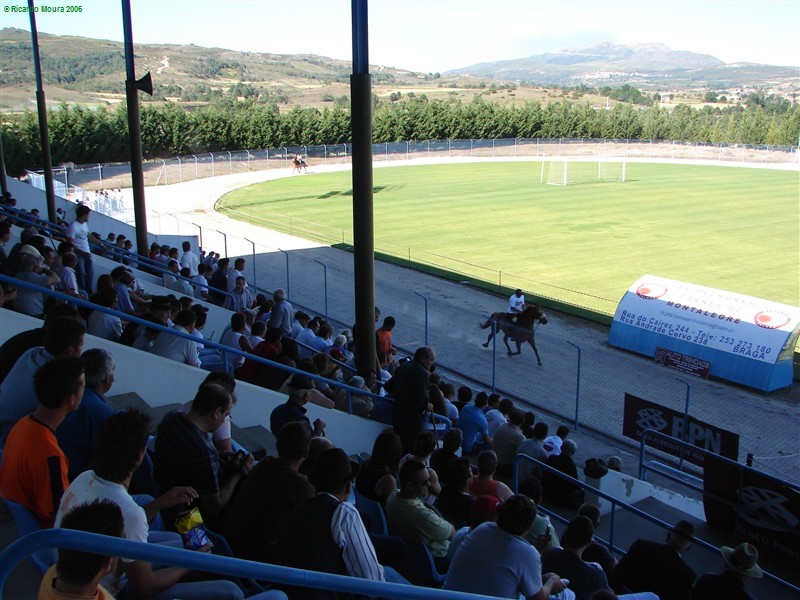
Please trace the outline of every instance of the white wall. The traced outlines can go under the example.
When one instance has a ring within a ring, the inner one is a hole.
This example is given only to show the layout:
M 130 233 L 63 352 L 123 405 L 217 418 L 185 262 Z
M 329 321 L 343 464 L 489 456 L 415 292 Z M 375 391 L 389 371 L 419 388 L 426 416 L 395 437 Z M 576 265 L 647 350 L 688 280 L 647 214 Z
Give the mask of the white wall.
M 116 363 L 115 382 L 110 395 L 135 392 L 153 407 L 191 400 L 198 386 L 209 372 L 169 360 L 112 342 L 87 335 L 84 348 L 102 348 L 113 354 Z M 320 418 L 327 423 L 326 433 L 332 442 L 350 454 L 361 452 L 370 452 L 375 438 L 386 426 L 338 411 L 308 404 L 308 416 L 311 421 Z M 273 391 L 237 381 L 236 392 L 238 400 L 232 414 L 232 419 L 237 426 L 244 428 L 259 425 L 269 428 L 269 415 L 274 408 L 286 401 L 286 396 Z M 40 320 L 5 309 L 0 309 L 0 343 L 20 332 L 42 326 Z

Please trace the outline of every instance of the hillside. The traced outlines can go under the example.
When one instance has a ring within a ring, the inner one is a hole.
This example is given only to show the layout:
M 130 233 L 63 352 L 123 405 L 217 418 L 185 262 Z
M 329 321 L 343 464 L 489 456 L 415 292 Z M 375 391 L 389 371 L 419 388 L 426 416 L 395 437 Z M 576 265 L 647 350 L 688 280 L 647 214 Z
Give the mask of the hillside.
M 800 91 L 800 71 L 797 67 L 762 65 L 750 63 L 727 64 L 713 56 L 674 50 L 662 44 L 642 44 L 623 46 L 606 42 L 572 49 L 563 49 L 519 59 L 477 64 L 450 71 L 445 75 L 468 75 L 505 81 L 532 82 L 542 85 L 572 86 L 581 85 L 596 86 L 614 84 L 629 84 L 645 91 L 668 90 L 689 90 L 763 87 L 775 92 L 795 93 Z
M 759 90 L 789 98 L 800 91 L 800 79 L 797 68 L 749 64 L 727 65 L 712 56 L 672 50 L 660 44 L 621 46 L 607 43 L 573 49 L 564 49 L 522 59 L 480 64 L 445 73 L 422 73 L 376 65 L 371 67 L 374 94 L 382 100 L 394 101 L 424 94 L 427 98 L 469 101 L 479 95 L 501 104 L 535 101 L 586 100 L 594 106 L 605 106 L 607 93 L 600 94 L 600 87 L 630 85 L 649 95 L 657 92 L 674 103 L 700 104 L 706 90 L 716 90 L 733 100 L 750 91 Z M 145 102 L 179 102 L 188 109 L 222 98 L 250 98 L 277 105 L 283 111 L 297 106 L 322 108 L 348 103 L 351 63 L 322 56 L 240 52 L 219 48 L 206 48 L 193 45 L 140 45 L 136 46 L 137 75 L 151 71 L 155 93 L 152 100 L 142 94 Z M 125 71 L 122 42 L 39 33 L 45 93 L 51 106 L 62 102 L 91 106 L 120 103 L 123 99 Z M 35 108 L 34 81 L 29 32 L 8 27 L 0 32 L 0 110 L 14 112 Z

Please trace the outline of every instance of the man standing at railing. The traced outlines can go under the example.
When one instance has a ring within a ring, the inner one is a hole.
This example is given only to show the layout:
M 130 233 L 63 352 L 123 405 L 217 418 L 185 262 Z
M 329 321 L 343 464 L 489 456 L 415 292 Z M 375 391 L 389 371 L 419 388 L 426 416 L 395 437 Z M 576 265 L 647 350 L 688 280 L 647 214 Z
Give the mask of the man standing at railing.
M 79 204 L 76 208 L 76 219 L 67 227 L 66 234 L 74 246 L 78 259 L 76 270 L 80 287 L 90 295 L 93 293 L 94 276 L 90 243 L 97 245 L 101 242 L 89 232 L 88 222 L 91 209 L 87 206 Z
M 422 427 L 423 412 L 432 410 L 432 406 L 429 400 L 429 375 L 435 363 L 435 352 L 432 347 L 424 346 L 415 351 L 414 359 L 398 367 L 386 387 L 394 399 L 392 407 L 392 425 L 402 440 L 404 452 L 410 452 L 416 435 Z

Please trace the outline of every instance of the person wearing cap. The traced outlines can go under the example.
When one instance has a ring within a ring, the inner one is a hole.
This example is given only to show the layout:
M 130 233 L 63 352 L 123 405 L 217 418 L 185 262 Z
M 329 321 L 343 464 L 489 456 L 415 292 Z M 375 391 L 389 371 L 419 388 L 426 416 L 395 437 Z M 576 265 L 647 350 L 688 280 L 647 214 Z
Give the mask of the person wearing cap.
M 551 502 L 559 506 L 577 509 L 584 501 L 584 489 L 579 485 L 571 482 L 557 474 L 548 470 L 543 473 L 542 481 L 545 497 Z M 574 479 L 579 479 L 577 467 L 573 457 L 577 449 L 577 444 L 572 440 L 564 440 L 560 454 L 549 456 L 546 464 L 556 470 Z
M 312 428 L 315 436 L 324 436 L 325 422 L 318 418 L 312 424 L 306 415 L 307 411 L 304 405 L 308 403 L 308 391 L 314 388 L 312 381 L 304 375 L 295 374 L 289 382 L 290 393 L 286 403 L 278 406 L 273 410 L 270 416 L 270 430 L 276 438 L 284 424 L 295 421 L 306 421 Z
M 497 510 L 503 503 L 496 496 L 477 496 L 470 509 L 470 515 L 469 524 L 457 530 L 449 545 L 447 554 L 448 562 L 452 563 L 452 560 L 456 552 L 467 535 L 475 528 L 488 521 L 494 521 Z
M 59 284 L 60 280 L 58 275 L 44 266 L 42 258 L 38 251 L 29 246 L 24 246 L 20 252 L 19 271 L 15 276 L 19 280 L 42 287 L 51 287 Z M 15 304 L 17 312 L 40 318 L 44 316 L 44 296 L 42 292 L 20 286 Z M 26 252 L 25 248 L 31 248 L 32 252 Z
M 291 304 L 286 298 L 286 292 L 283 288 L 279 288 L 274 291 L 273 298 L 275 304 L 271 312 L 268 322 L 268 328 L 277 328 L 281 329 L 283 335 L 289 336 L 292 331 L 294 310 Z
M 521 495 L 514 495 L 497 509 L 497 522 L 487 522 L 473 529 L 466 537 L 454 557 L 442 589 L 507 598 L 523 597 L 527 600 L 545 600 L 552 596 L 563 598 L 575 598 L 558 575 L 550 573 L 543 575 L 540 555 L 536 549 L 525 541 L 524 536 L 531 529 L 537 508 L 531 499 Z
M 694 600 L 755 600 L 755 597 L 745 590 L 745 578 L 763 578 L 763 571 L 758 565 L 758 551 L 756 547 L 746 542 L 740 544 L 734 548 L 725 546 L 721 547 L 720 551 L 725 564 L 723 574 L 706 573 L 698 579 L 694 588 L 692 598 Z
M 525 299 L 523 293 L 521 289 L 516 289 L 514 293 L 510 297 L 508 306 L 507 313 L 514 315 L 523 311 L 525 307 Z
M 316 489 L 316 496 L 295 510 L 289 524 L 279 542 L 280 561 L 287 566 L 310 570 L 351 576 L 376 581 L 386 581 L 386 570 L 378 561 L 375 549 L 355 506 L 347 502 L 351 492 L 353 481 L 359 470 L 359 465 L 349 459 L 346 453 L 340 448 L 331 448 L 322 453 L 310 478 Z M 291 597 L 301 600 L 320 597 L 315 590 L 299 588 L 292 590 Z
M 135 283 L 135 279 L 132 273 L 123 267 L 120 271 L 116 270 L 112 271 L 112 281 L 116 279 L 114 286 L 118 294 L 118 310 L 134 316 L 137 312 L 137 307 L 145 302 L 145 298 L 136 293 L 133 289 Z
M 610 584 L 617 593 L 649 591 L 655 593 L 662 600 L 689 600 L 697 576 L 693 569 L 680 556 L 691 547 L 694 539 L 695 528 L 693 524 L 684 520 L 679 520 L 669 532 L 664 544 L 642 539 L 636 540 L 611 573 Z

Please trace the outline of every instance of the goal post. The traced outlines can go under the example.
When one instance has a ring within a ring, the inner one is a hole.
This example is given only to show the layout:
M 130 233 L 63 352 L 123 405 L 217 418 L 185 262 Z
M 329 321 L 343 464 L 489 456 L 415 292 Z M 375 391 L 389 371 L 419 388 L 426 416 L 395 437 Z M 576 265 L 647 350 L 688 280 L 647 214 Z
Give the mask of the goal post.
M 567 159 L 561 158 L 546 160 L 541 163 L 540 178 L 540 183 L 549 185 L 562 186 L 600 182 L 626 182 L 626 160 L 622 157 L 605 157 L 601 159 Z

